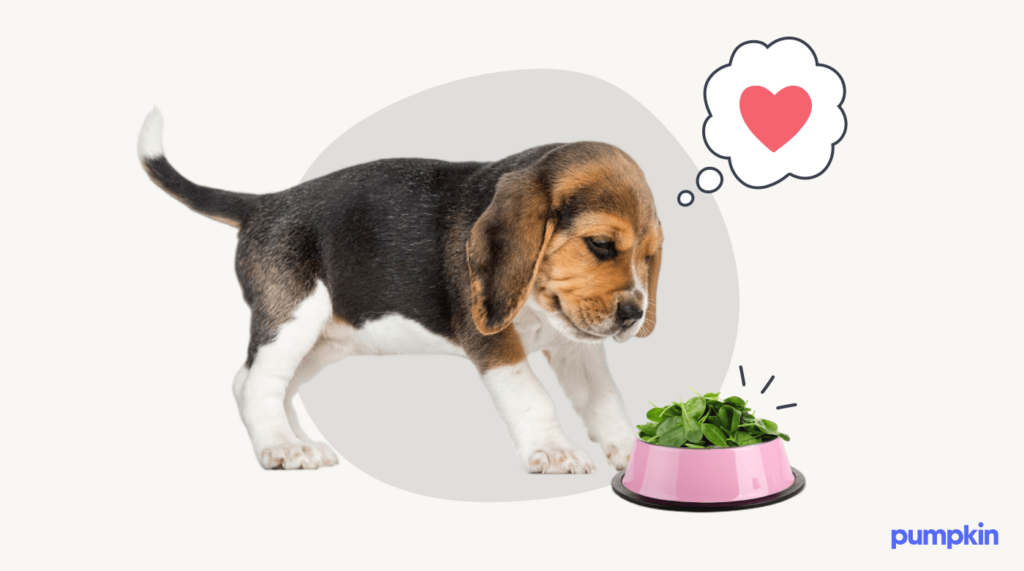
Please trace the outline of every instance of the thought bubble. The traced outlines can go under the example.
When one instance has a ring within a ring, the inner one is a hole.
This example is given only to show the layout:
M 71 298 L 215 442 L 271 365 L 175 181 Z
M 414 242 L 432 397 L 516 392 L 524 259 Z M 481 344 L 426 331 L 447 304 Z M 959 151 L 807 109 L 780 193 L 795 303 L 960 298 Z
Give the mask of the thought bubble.
M 713 154 L 728 161 L 734 177 L 749 188 L 767 188 L 790 176 L 800 179 L 814 178 L 825 172 L 831 163 L 835 146 L 845 134 L 847 122 L 842 106 L 845 96 L 845 82 L 836 70 L 818 62 L 816 55 L 809 45 L 797 38 L 786 37 L 767 44 L 757 41 L 744 42 L 735 49 L 729 62 L 712 73 L 705 84 L 704 97 L 708 114 L 703 130 L 705 144 Z
M 715 192 L 720 189 L 723 183 L 723 178 L 721 173 L 717 168 L 711 167 L 706 167 L 699 171 L 695 181 L 698 189 L 703 193 L 710 194 Z M 692 191 L 684 189 L 677 196 L 677 203 L 683 207 L 688 207 L 693 204 L 695 200 L 695 196 Z
M 723 178 L 720 171 L 716 168 L 712 167 L 705 167 L 699 171 L 696 179 L 696 183 L 699 189 L 705 193 L 713 193 L 720 189 L 723 182 Z

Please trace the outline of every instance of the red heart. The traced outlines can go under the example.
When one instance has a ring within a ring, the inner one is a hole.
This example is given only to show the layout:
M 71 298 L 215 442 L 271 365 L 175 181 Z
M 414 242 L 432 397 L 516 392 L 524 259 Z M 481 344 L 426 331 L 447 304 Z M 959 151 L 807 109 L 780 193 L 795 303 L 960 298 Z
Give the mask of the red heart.
M 744 90 L 740 98 L 740 109 L 742 117 L 752 134 L 773 153 L 790 141 L 804 126 L 810 115 L 812 106 L 810 97 L 806 91 L 798 86 L 788 86 L 773 95 L 769 90 L 761 86 L 751 86 Z

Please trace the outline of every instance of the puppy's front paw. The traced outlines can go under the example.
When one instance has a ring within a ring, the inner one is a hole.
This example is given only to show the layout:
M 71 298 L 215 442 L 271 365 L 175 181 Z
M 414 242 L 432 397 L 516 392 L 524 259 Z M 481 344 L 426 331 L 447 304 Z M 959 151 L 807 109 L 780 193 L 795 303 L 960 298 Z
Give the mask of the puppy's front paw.
M 631 431 L 619 435 L 615 438 L 601 442 L 601 446 L 609 463 L 617 470 L 623 470 L 627 467 L 635 441 L 635 434 Z
M 310 444 L 319 452 L 323 460 L 323 466 L 333 466 L 339 463 L 338 457 L 331 447 L 331 446 L 323 442 L 311 442 Z
M 262 466 L 267 469 L 316 469 L 322 466 L 330 466 L 338 463 L 337 457 L 328 446 L 317 443 L 304 443 L 300 442 L 279 444 L 262 447 L 259 451 L 258 457 Z
M 595 471 L 596 469 L 589 457 L 584 451 L 570 444 L 548 444 L 546 445 L 525 447 L 525 456 L 523 460 L 526 471 L 530 473 L 559 474 L 587 474 Z

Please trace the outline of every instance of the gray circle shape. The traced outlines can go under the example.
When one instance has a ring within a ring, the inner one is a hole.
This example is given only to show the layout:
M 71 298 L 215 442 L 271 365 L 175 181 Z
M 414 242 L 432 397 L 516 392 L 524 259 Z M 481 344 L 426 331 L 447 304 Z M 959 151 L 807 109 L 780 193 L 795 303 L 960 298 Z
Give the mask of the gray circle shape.
M 676 204 L 677 189 L 692 183 L 697 169 L 680 144 L 648 110 L 621 89 L 589 75 L 557 70 L 521 70 L 472 77 L 429 89 L 382 109 L 345 132 L 317 158 L 302 179 L 307 180 L 362 162 L 391 157 L 419 157 L 458 161 L 492 161 L 540 144 L 589 140 L 613 143 L 629 153 L 644 170 L 653 192 L 666 239 L 657 299 L 658 323 L 652 336 L 623 343 L 605 342 L 610 367 L 625 400 L 630 418 L 643 422 L 649 401 L 664 403 L 689 393 L 689 386 L 702 392 L 717 391 L 725 378 L 735 344 L 740 309 L 736 266 L 727 230 L 713 196 L 706 195 L 685 210 Z M 301 400 L 321 433 L 343 457 L 372 477 L 397 488 L 432 497 L 466 501 L 513 501 L 558 497 L 607 487 L 614 472 L 597 444 L 591 442 L 541 353 L 530 354 L 529 364 L 553 398 L 561 424 L 569 438 L 588 453 L 599 470 L 589 475 L 528 475 L 519 467 L 512 443 L 471 362 L 453 356 L 352 356 L 332 365 L 300 389 Z

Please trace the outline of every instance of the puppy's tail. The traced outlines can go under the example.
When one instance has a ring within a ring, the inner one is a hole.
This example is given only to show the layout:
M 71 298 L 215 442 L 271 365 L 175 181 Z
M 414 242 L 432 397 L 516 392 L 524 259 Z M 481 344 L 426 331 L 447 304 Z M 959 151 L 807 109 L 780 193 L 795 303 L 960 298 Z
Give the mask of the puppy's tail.
M 186 179 L 172 167 L 165 157 L 162 144 L 163 119 L 159 110 L 155 107 L 146 118 L 139 136 L 138 145 L 138 154 L 144 169 L 155 184 L 193 210 L 217 221 L 239 228 L 254 205 L 258 195 L 225 191 L 197 185 Z

